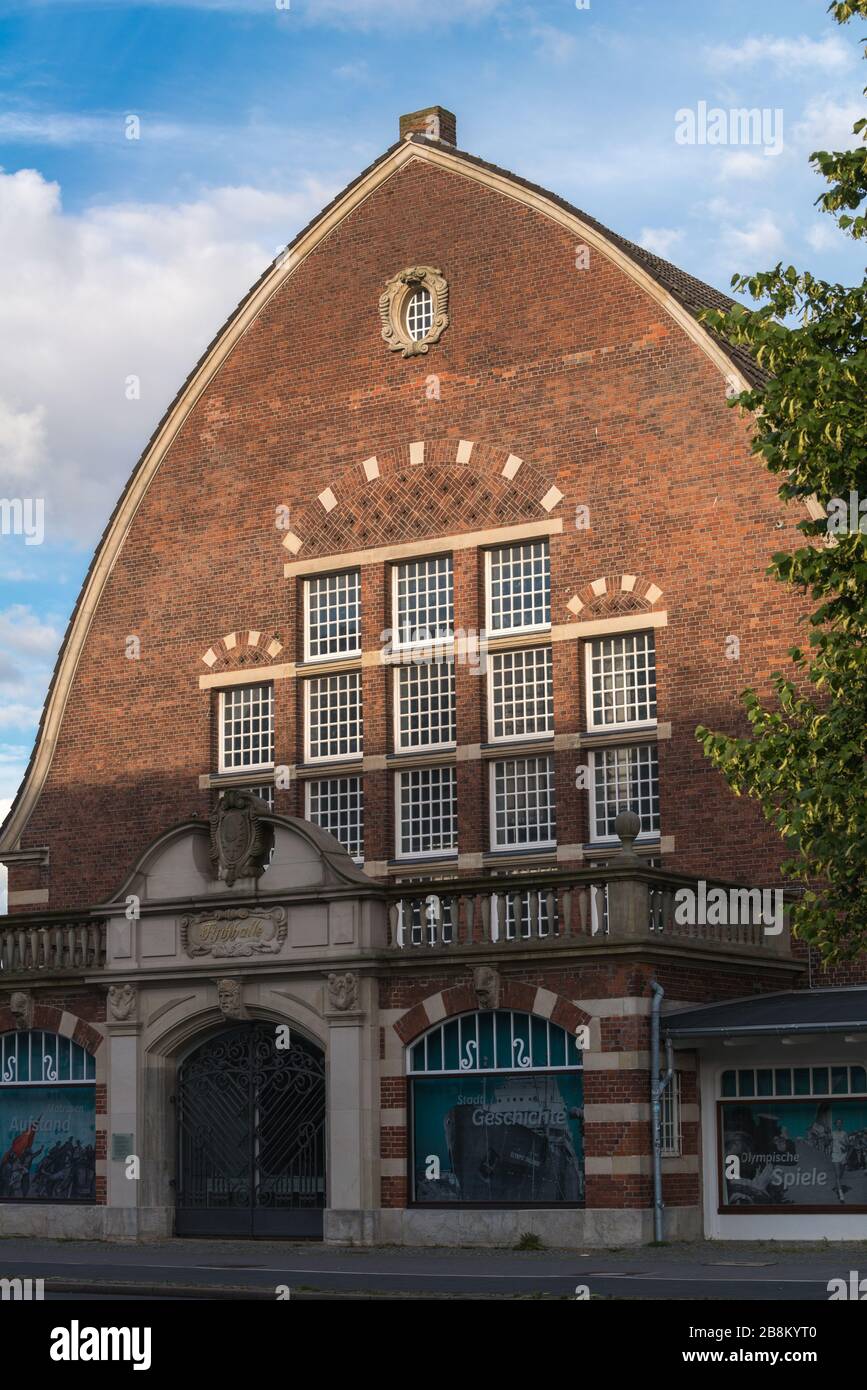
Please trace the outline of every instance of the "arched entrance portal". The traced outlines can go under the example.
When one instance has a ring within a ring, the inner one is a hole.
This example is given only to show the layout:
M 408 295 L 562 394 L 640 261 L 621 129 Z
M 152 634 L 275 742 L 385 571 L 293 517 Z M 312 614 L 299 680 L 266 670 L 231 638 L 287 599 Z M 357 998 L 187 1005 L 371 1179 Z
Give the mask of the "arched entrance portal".
M 325 1201 L 325 1067 L 323 1051 L 292 1029 L 289 1047 L 279 1047 L 281 1027 L 258 1022 L 239 1024 L 208 1039 L 181 1063 L 178 1080 L 178 1161 L 176 1234 L 191 1235 L 321 1237 Z

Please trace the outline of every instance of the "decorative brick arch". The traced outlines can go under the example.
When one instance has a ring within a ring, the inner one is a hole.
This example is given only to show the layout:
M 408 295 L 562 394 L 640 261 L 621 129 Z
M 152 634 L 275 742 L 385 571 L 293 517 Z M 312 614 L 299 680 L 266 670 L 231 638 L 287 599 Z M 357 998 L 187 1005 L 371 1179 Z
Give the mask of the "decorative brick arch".
M 96 1055 L 104 1040 L 103 1035 L 91 1025 L 77 1016 L 52 1005 L 34 1002 L 30 1029 L 43 1031 L 68 1037 L 91 1055 Z M 0 1032 L 23 1031 L 12 1013 L 10 1007 L 7 1005 L 0 1008 Z M 64 1017 L 68 1020 L 66 1026 L 61 1028 Z
M 215 641 L 202 656 L 202 661 L 212 671 L 222 671 L 266 665 L 274 661 L 283 649 L 283 644 L 275 634 L 255 629 L 235 630 Z
M 619 575 L 603 576 L 590 581 L 575 593 L 565 606 L 575 615 L 581 614 L 583 619 L 653 611 L 663 596 L 663 591 L 656 583 L 640 575 L 623 573 Z
M 320 556 L 452 533 L 456 511 L 469 531 L 542 520 L 551 515 L 563 500 L 563 494 L 540 467 L 497 445 L 469 440 L 441 439 L 414 441 L 345 467 L 336 477 L 322 479 L 324 486 L 314 501 L 293 512 L 292 525 L 282 542 L 292 555 Z
M 592 1024 L 592 1017 L 564 996 L 524 982 L 501 978 L 499 1007 L 525 1012 L 551 1021 L 572 1034 L 578 1026 Z M 470 979 L 463 983 L 431 995 L 415 1005 L 393 1023 L 393 1027 L 405 1046 L 445 1018 L 469 1012 L 477 1013 L 479 1005 Z

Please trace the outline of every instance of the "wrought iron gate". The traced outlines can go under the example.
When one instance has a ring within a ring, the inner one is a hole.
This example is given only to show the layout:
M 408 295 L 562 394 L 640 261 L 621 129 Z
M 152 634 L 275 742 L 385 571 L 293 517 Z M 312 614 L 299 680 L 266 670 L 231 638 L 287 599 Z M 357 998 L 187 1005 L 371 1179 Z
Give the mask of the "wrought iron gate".
M 276 1026 L 262 1023 L 239 1024 L 204 1043 L 180 1065 L 177 1093 L 178 1143 L 176 1234 L 181 1235 L 276 1235 L 321 1237 L 325 1194 L 325 1072 L 323 1052 L 291 1030 L 291 1047 L 278 1049 Z

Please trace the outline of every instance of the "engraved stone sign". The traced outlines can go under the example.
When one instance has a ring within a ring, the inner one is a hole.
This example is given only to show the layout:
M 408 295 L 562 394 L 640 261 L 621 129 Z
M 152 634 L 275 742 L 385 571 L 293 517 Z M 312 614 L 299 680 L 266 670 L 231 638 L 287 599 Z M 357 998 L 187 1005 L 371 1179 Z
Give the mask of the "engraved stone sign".
M 281 907 L 267 909 L 252 909 L 230 908 L 195 914 L 182 918 L 180 924 L 183 949 L 189 957 L 235 958 L 278 953 L 286 940 L 287 931 L 286 910 Z

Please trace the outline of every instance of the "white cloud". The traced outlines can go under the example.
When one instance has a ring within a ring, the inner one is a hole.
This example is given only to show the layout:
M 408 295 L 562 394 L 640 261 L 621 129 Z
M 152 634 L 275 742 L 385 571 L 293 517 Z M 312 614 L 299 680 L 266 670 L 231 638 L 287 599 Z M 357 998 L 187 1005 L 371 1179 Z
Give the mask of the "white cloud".
M 784 38 L 767 35 L 749 38 L 738 44 L 712 46 L 705 49 L 705 58 L 711 68 L 728 73 L 759 64 L 770 66 L 777 73 L 791 75 L 801 72 L 810 75 L 820 72 L 838 74 L 853 66 L 856 56 L 854 50 L 839 35 L 831 34 L 819 40 L 812 40 L 805 36 L 794 38 Z
M 542 59 L 558 64 L 568 62 L 573 56 L 577 47 L 576 37 L 552 25 L 546 24 L 535 24 L 531 30 L 532 37 L 536 40 L 536 52 Z
M 668 257 L 673 247 L 682 241 L 684 234 L 681 229 L 643 227 L 638 240 L 641 246 L 664 258 Z
M 739 263 L 747 258 L 749 269 L 757 262 L 775 261 L 781 253 L 784 243 L 784 234 L 771 212 L 765 209 L 744 226 L 725 225 L 721 230 L 720 239 L 730 258 Z
M 852 133 L 853 124 L 863 116 L 863 103 L 856 100 L 840 101 L 828 94 L 807 102 L 802 119 L 794 127 L 794 137 L 798 145 L 808 152 L 821 149 L 828 150 L 857 148 L 860 139 Z
M 806 240 L 813 250 L 820 252 L 837 249 L 840 245 L 841 239 L 841 233 L 834 223 L 829 219 L 824 222 L 812 225 L 807 231 L 805 235 Z
M 101 530 L 146 440 L 204 347 L 279 248 L 332 197 L 332 189 L 309 177 L 292 194 L 247 187 L 225 187 L 206 191 L 197 200 L 179 204 L 106 204 L 72 216 L 63 212 L 59 188 L 33 169 L 0 174 L 0 496 L 27 494 L 45 498 L 46 542 L 65 537 L 89 548 Z M 140 379 L 140 400 L 126 399 L 126 379 L 134 375 Z
M 762 179 L 767 178 L 769 170 L 769 160 L 761 155 L 741 150 L 727 153 L 721 158 L 718 176 L 721 180 L 738 179 Z

